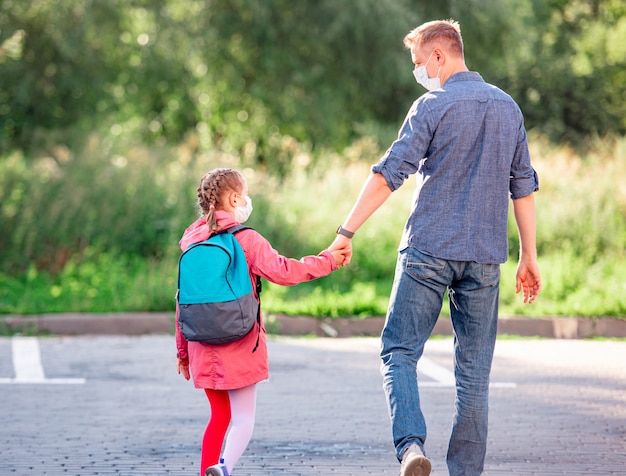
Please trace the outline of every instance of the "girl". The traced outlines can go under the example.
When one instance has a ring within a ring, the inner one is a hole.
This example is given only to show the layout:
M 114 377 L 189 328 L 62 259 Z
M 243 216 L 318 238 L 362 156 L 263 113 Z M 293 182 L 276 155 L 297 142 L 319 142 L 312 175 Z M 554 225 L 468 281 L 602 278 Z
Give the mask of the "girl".
M 202 440 L 200 476 L 229 476 L 248 444 L 254 427 L 256 404 L 256 384 L 269 378 L 265 330 L 262 324 L 260 331 L 256 327 L 243 338 L 230 344 L 213 345 L 186 341 L 180 330 L 177 311 L 176 328 L 176 341 L 178 353 L 177 370 L 187 381 L 192 375 L 195 388 L 203 388 L 211 405 L 211 415 Z M 203 216 L 188 227 L 180 241 L 180 246 L 183 251 L 191 244 L 208 239 L 211 234 L 247 220 L 252 210 L 252 204 L 248 194 L 248 186 L 242 174 L 236 170 L 219 168 L 211 171 L 202 178 L 198 191 L 198 202 Z M 282 257 L 256 230 L 248 229 L 238 232 L 236 237 L 245 253 L 251 279 L 254 285 L 257 275 L 279 285 L 293 285 L 328 275 L 343 263 L 345 251 L 324 251 L 316 256 L 307 256 L 299 260 Z M 259 338 L 258 349 L 252 352 Z M 220 455 L 225 437 L 224 453 Z

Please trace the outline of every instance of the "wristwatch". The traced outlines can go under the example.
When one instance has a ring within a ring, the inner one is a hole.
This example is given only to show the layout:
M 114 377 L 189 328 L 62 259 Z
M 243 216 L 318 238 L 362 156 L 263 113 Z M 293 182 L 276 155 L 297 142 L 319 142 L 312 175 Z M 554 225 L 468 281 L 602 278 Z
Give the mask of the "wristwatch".
M 345 229 L 340 225 L 337 229 L 335 234 L 339 234 L 348 238 L 351 239 L 354 237 L 355 233 L 353 232 L 351 232 Z

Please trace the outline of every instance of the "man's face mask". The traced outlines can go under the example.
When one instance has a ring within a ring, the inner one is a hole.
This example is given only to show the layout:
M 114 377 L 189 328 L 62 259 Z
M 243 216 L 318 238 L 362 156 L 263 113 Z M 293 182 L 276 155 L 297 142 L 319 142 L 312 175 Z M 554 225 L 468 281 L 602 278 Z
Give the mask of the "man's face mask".
M 432 51 L 426 63 L 426 64 L 414 69 L 413 74 L 418 84 L 430 91 L 438 89 L 441 87 L 440 80 L 438 76 L 440 68 L 439 68 L 437 73 L 437 77 L 431 79 L 428 75 L 426 68 L 433 54 Z

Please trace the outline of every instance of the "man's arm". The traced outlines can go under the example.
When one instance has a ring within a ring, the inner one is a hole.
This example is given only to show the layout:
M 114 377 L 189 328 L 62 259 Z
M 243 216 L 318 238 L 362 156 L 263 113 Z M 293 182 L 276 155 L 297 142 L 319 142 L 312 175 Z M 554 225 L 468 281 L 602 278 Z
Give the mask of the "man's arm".
M 536 224 L 534 194 L 522 198 L 513 200 L 514 213 L 518 229 L 520 241 L 520 254 L 516 277 L 516 292 L 518 293 L 523 290 L 524 302 L 529 303 L 533 302 L 541 290 L 541 281 L 539 269 L 537 261 L 536 240 Z
M 383 175 L 379 173 L 371 173 L 366 180 L 356 201 L 348 216 L 342 225 L 345 230 L 355 233 L 376 210 L 385 202 L 392 192 L 387 183 Z M 351 239 L 342 235 L 338 235 L 329 249 L 346 249 L 345 258 L 343 264 L 345 267 L 351 261 L 352 249 Z

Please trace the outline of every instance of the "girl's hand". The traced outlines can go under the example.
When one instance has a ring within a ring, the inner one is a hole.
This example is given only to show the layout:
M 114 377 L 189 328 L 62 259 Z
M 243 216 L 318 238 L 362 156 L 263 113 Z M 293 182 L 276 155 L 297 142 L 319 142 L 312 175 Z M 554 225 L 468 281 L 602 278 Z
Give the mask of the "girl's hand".
M 329 250 L 333 256 L 335 260 L 336 265 L 339 267 L 343 266 L 346 257 L 347 251 L 346 249 L 342 249 L 338 250 Z
M 177 372 L 178 374 L 182 374 L 185 379 L 188 380 L 190 379 L 189 362 L 188 360 L 184 360 L 179 358 L 177 360 Z

